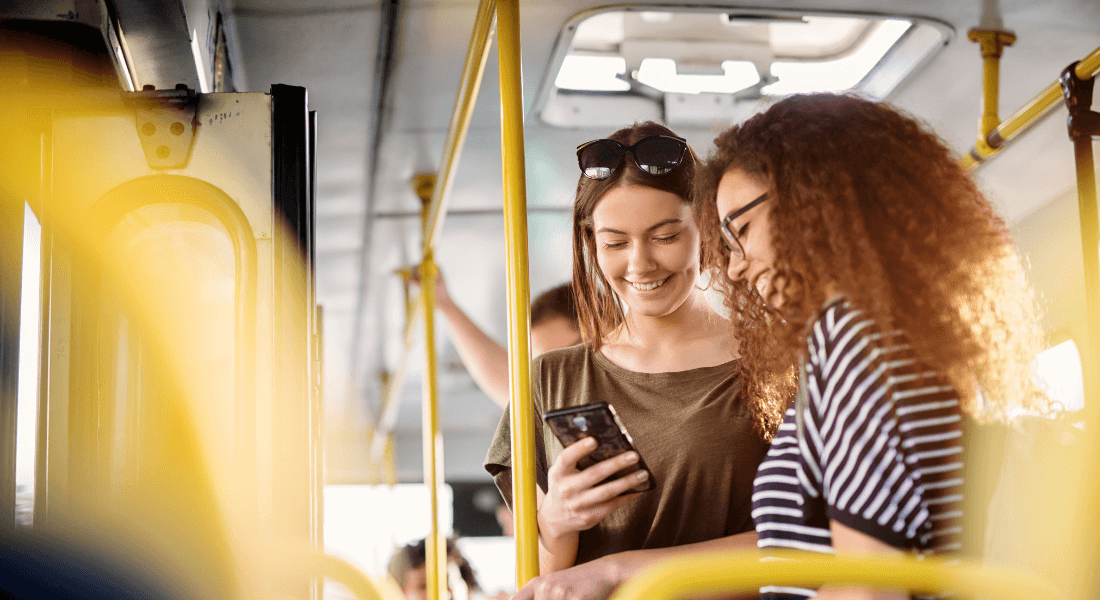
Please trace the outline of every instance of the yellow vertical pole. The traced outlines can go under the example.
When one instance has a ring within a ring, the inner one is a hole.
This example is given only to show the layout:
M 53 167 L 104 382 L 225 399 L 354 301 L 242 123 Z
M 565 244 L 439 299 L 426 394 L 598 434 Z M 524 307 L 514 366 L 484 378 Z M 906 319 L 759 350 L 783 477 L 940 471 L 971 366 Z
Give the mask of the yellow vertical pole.
M 526 212 L 522 80 L 518 0 L 499 0 L 497 6 L 498 50 L 501 105 L 502 152 L 505 227 L 509 313 L 509 349 L 512 449 L 513 505 L 516 523 L 515 532 L 517 559 L 517 586 L 521 587 L 538 574 L 538 557 L 535 484 L 534 477 L 534 434 L 530 371 L 529 318 L 530 296 L 527 245 L 527 216 Z
M 989 146 L 988 137 L 1000 124 L 999 113 L 999 65 L 1004 47 L 1011 46 L 1017 38 L 1012 32 L 1003 30 L 974 28 L 968 32 L 968 39 L 979 44 L 983 60 L 982 113 L 979 122 L 979 130 L 976 144 L 983 156 L 993 152 L 996 148 Z
M 437 367 L 434 327 L 435 290 L 438 273 L 432 250 L 428 247 L 419 267 L 421 296 L 423 311 L 425 342 L 425 361 L 422 412 L 422 426 L 424 465 L 424 482 L 430 489 L 430 533 L 426 541 L 426 570 L 429 600 L 443 600 L 447 591 L 447 575 L 446 544 L 440 530 L 439 518 L 440 498 L 444 479 L 442 439 L 439 427 Z

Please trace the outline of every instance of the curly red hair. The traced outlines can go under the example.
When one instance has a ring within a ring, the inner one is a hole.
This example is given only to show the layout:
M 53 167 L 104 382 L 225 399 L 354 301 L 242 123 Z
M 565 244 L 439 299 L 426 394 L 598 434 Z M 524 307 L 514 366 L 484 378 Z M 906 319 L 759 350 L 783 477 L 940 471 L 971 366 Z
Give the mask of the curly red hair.
M 773 432 L 795 390 L 798 358 L 805 348 L 805 330 L 827 298 L 826 286 L 839 291 L 855 306 L 869 313 L 880 326 L 898 326 L 906 332 L 919 356 L 953 382 L 968 413 L 1002 413 L 1010 400 L 1036 403 L 1030 365 L 1040 338 L 1032 295 L 1006 225 L 944 142 L 914 119 L 887 105 L 845 95 L 811 94 L 790 97 L 720 135 L 708 160 L 698 170 L 697 190 L 707 222 L 717 225 L 716 191 L 723 174 L 735 168 L 769 186 L 775 268 L 791 281 L 782 315 L 768 309 L 753 289 L 717 276 L 740 341 L 741 364 L 747 393 L 766 406 L 761 426 Z M 729 256 L 723 252 L 717 226 L 704 227 L 704 241 L 720 258 L 711 266 L 726 272 Z M 978 386 L 990 406 L 978 407 Z

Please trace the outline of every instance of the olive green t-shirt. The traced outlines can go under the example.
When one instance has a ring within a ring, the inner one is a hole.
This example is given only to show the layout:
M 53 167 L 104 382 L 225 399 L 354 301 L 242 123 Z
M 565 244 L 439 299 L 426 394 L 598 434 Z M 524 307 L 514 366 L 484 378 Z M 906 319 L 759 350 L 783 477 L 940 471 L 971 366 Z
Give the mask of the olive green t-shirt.
M 636 448 L 648 466 L 657 486 L 608 516 L 596 526 L 580 533 L 577 564 L 622 551 L 676 546 L 710 540 L 752 530 L 751 495 L 755 472 L 769 447 L 755 428 L 746 403 L 742 400 L 735 362 L 678 372 L 658 373 L 631 372 L 616 365 L 600 354 L 580 345 L 543 354 L 535 359 L 531 373 L 535 408 L 536 475 L 538 485 L 546 492 L 548 469 L 564 448 L 541 419 L 545 411 L 599 402 L 611 403 L 632 437 Z M 512 498 L 510 424 L 508 411 L 504 413 L 484 464 L 511 508 Z

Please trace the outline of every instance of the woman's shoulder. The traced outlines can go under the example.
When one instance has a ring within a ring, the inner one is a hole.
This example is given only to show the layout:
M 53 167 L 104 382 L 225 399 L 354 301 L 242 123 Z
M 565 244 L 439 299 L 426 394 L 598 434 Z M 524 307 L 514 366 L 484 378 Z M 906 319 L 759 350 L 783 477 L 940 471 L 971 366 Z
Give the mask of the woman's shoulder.
M 532 370 L 532 383 L 536 400 L 542 410 L 553 410 L 572 405 L 579 397 L 583 396 L 585 383 L 591 379 L 584 376 L 585 371 L 590 369 L 593 352 L 583 344 L 549 351 L 534 358 Z
M 558 349 L 550 350 L 534 358 L 535 369 L 547 372 L 579 366 L 589 359 L 591 352 L 585 344 L 581 343 L 576 345 Z
M 875 321 L 869 314 L 854 305 L 845 297 L 839 295 L 833 297 L 824 303 L 818 311 L 813 320 L 809 323 L 807 335 L 810 347 L 819 349 L 823 347 L 832 348 L 836 342 L 847 339 L 860 338 L 870 335 L 877 329 Z
M 593 357 L 593 352 L 583 343 L 572 346 L 548 351 L 534 358 L 532 365 L 532 380 L 535 385 L 547 386 L 554 382 L 558 384 L 578 379 L 578 375 L 590 367 Z

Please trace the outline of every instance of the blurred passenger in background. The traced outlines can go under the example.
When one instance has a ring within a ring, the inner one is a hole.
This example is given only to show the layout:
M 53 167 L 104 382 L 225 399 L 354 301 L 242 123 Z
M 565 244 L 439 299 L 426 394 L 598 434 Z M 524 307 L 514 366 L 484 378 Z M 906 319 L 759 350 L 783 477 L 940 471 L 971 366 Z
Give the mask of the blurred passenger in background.
M 465 366 L 481 390 L 485 393 L 500 407 L 507 407 L 509 400 L 509 367 L 507 349 L 488 336 L 454 303 L 447 289 L 442 272 L 437 278 L 436 303 L 449 325 L 453 342 Z M 581 340 L 577 322 L 575 302 L 570 284 L 562 284 L 546 291 L 535 298 L 531 305 L 530 315 L 531 323 L 530 339 L 532 358 L 548 351 L 579 344 Z
M 406 600 L 427 600 L 428 596 L 426 565 L 426 541 L 422 539 L 397 550 L 389 563 L 388 572 L 398 584 L 405 595 Z M 448 574 L 448 590 L 444 598 L 455 600 L 466 600 L 480 594 L 481 590 L 474 571 L 467 560 L 460 554 L 452 540 L 447 540 Z

